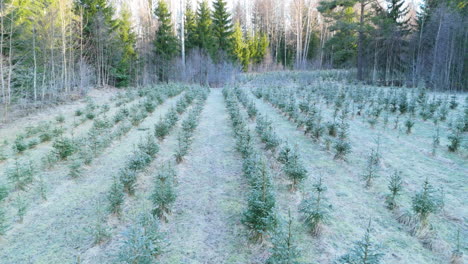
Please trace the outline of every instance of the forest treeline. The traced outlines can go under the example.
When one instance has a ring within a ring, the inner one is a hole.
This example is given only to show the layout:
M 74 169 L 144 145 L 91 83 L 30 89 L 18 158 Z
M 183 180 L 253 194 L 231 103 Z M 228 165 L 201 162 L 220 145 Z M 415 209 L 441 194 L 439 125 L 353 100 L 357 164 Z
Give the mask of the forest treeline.
M 417 8 L 402 0 L 323 0 L 291 0 L 288 4 L 278 0 L 254 0 L 248 9 L 240 0 L 229 10 L 225 0 L 199 1 L 194 6 L 187 0 L 179 14 L 173 14 L 169 4 L 163 0 L 146 2 L 147 8 L 135 15 L 125 4 L 117 9 L 109 0 L 0 0 L 0 69 L 1 101 L 6 109 L 13 101 L 36 102 L 60 98 L 64 95 L 86 92 L 90 87 L 110 85 L 120 87 L 135 86 L 172 80 L 217 84 L 238 71 L 284 69 L 317 69 L 340 68 L 356 70 L 356 80 L 379 85 L 423 86 L 438 90 L 466 90 L 468 86 L 467 53 L 468 43 L 467 0 L 426 0 Z

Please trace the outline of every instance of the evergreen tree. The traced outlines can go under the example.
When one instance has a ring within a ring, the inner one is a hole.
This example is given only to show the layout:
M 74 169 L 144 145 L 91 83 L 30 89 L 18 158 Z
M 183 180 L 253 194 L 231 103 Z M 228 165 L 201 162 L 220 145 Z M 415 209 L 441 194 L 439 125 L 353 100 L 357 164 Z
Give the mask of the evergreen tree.
M 75 3 L 75 15 L 82 17 L 83 25 L 83 35 L 82 37 L 87 45 L 85 52 L 85 55 L 88 61 L 95 67 L 97 83 L 99 85 L 107 85 L 109 80 L 110 71 L 116 66 L 117 61 L 113 60 L 115 51 L 115 47 L 116 41 L 112 31 L 117 27 L 117 22 L 114 18 L 115 14 L 114 8 L 109 4 L 107 0 L 77 0 Z
M 156 262 L 156 257 L 162 253 L 165 246 L 165 238 L 160 229 L 160 224 L 157 218 L 148 213 L 144 213 L 138 217 L 137 221 L 126 230 L 123 234 L 125 240 L 124 241 L 119 251 L 118 256 L 119 263 L 131 263 L 148 264 Z
M 303 220 L 309 228 L 311 232 L 314 236 L 318 236 L 322 233 L 323 224 L 327 222 L 329 216 L 328 207 L 325 203 L 324 193 L 327 189 L 322 182 L 321 176 L 313 186 L 313 195 L 303 200 L 300 205 L 299 210 L 303 217 Z
M 318 8 L 319 12 L 327 18 L 335 23 L 329 28 L 334 34 L 326 43 L 325 47 L 330 56 L 332 65 L 338 68 L 353 65 L 354 63 L 357 50 L 357 32 L 358 26 L 356 18 L 356 14 L 353 8 L 357 3 L 357 0 L 333 0 L 331 1 L 321 1 Z
M 125 5 L 121 12 L 120 17 L 117 21 L 117 28 L 116 28 L 119 40 L 120 46 L 120 52 L 121 54 L 116 66 L 114 74 L 116 78 L 116 87 L 124 87 L 129 86 L 131 81 L 135 74 L 133 64 L 137 58 L 137 54 L 135 50 L 136 42 L 136 34 L 132 32 L 131 19 L 131 13 Z
M 229 14 L 227 10 L 226 3 L 224 0 L 215 0 L 213 4 L 214 10 L 212 14 L 212 27 L 213 37 L 216 49 L 222 51 L 227 52 L 231 51 L 233 29 L 232 31 L 232 22 Z
M 201 49 L 209 53 L 213 57 L 215 50 L 215 42 L 213 37 L 212 24 L 211 13 L 208 2 L 204 0 L 199 4 L 196 15 L 196 22 L 197 26 L 196 31 L 196 45 Z
M 248 71 L 248 68 L 250 60 L 250 51 L 248 45 L 245 41 L 244 35 L 242 31 L 242 29 L 239 23 L 234 24 L 234 30 L 232 36 L 231 56 L 232 56 L 234 61 L 238 63 L 243 66 L 242 67 L 243 71 Z
M 371 222 L 370 220 L 367 228 L 363 240 L 355 242 L 355 245 L 351 252 L 345 255 L 338 259 L 335 263 L 338 264 L 376 264 L 380 263 L 380 259 L 385 255 L 379 252 L 380 249 L 371 241 Z
M 121 211 L 121 205 L 123 204 L 124 200 L 124 196 L 123 187 L 120 181 L 116 178 L 113 179 L 113 184 L 112 184 L 107 196 L 107 198 L 109 202 L 109 206 L 108 208 L 110 213 L 117 214 L 115 215 L 120 215 Z
M 273 247 L 271 250 L 271 254 L 266 263 L 269 264 L 299 264 L 300 253 L 294 243 L 293 237 L 292 226 L 292 218 L 289 210 L 288 215 L 287 230 L 283 227 L 281 228 L 273 235 L 272 240 Z
M 306 178 L 308 173 L 301 161 L 298 152 L 296 148 L 294 151 L 292 151 L 287 159 L 287 161 L 284 165 L 283 170 L 284 172 L 292 182 L 291 190 L 295 190 L 297 184 Z
M 0 210 L 0 237 L 4 235 L 5 235 L 6 231 L 7 231 L 8 227 L 6 223 L 6 218 L 5 213 L 3 207 L 1 207 Z
M 389 196 L 388 194 L 386 200 L 387 207 L 391 210 L 395 209 L 398 206 L 396 201 L 396 197 L 400 195 L 401 192 L 403 187 L 402 186 L 403 182 L 401 176 L 401 172 L 400 172 L 396 170 L 390 177 L 389 183 L 388 184 L 388 188 L 390 192 Z
M 436 213 L 440 208 L 442 204 L 442 199 L 436 194 L 436 190 L 434 188 L 429 182 L 427 177 L 423 185 L 423 189 L 412 198 L 412 207 L 413 211 L 417 214 L 421 223 L 422 227 L 427 226 L 429 217 L 432 213 Z
M 276 203 L 274 195 L 271 189 L 271 180 L 267 170 L 265 162 L 261 161 L 259 168 L 258 175 L 254 175 L 252 179 L 254 186 L 250 192 L 248 199 L 248 206 L 247 211 L 244 212 L 242 222 L 244 224 L 249 228 L 252 240 L 257 241 L 262 241 L 266 234 L 274 228 L 276 224 L 276 219 L 273 211 Z
M 188 1 L 185 10 L 185 23 L 184 27 L 185 31 L 185 48 L 187 52 L 196 47 L 197 46 L 196 29 L 197 31 L 196 17 L 195 13 L 192 8 L 191 3 L 191 1 Z
M 155 11 L 155 14 L 158 18 L 159 24 L 155 39 L 155 52 L 157 61 L 156 63 L 158 70 L 158 79 L 164 82 L 168 82 L 169 78 L 169 73 L 170 63 L 174 57 L 177 53 L 177 49 L 178 43 L 176 36 L 174 34 L 173 27 L 171 19 L 171 14 L 165 1 L 166 0 L 159 0 L 158 5 Z
M 174 183 L 175 171 L 170 164 L 166 164 L 160 168 L 155 178 L 155 183 L 153 192 L 151 196 L 153 207 L 152 214 L 162 220 L 167 222 L 167 215 L 171 213 L 171 207 L 174 202 L 176 198 L 174 187 Z

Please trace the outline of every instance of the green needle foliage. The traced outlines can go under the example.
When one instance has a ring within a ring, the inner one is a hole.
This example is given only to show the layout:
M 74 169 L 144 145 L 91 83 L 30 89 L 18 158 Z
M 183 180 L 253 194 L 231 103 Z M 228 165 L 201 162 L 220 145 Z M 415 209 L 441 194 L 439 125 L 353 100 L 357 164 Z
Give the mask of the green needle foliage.
M 6 169 L 6 174 L 7 178 L 14 186 L 16 190 L 25 190 L 28 185 L 33 182 L 34 176 L 34 167 L 32 161 L 19 161 L 17 158 L 13 166 Z
M 134 195 L 135 191 L 136 182 L 137 178 L 136 172 L 137 171 L 126 168 L 119 170 L 119 179 L 123 186 L 126 193 L 130 195 Z
M 160 230 L 160 224 L 157 218 L 148 213 L 144 213 L 138 217 L 137 221 L 133 224 L 123 233 L 124 241 L 120 247 L 118 255 L 118 262 L 121 263 L 149 264 L 156 263 L 156 257 L 162 253 L 165 246 L 165 236 Z
M 387 208 L 391 210 L 397 209 L 398 205 L 396 199 L 401 193 L 401 192 L 403 188 L 403 183 L 401 175 L 401 171 L 395 170 L 395 172 L 391 175 L 389 180 L 388 187 L 390 194 L 387 195 L 386 200 Z
M 168 163 L 160 168 L 155 178 L 155 183 L 151 199 L 153 206 L 152 214 L 157 217 L 163 221 L 167 222 L 167 217 L 171 212 L 171 205 L 175 202 L 176 196 L 174 185 L 174 178 L 176 173 L 173 167 Z
M 5 235 L 7 230 L 8 230 L 8 225 L 6 223 L 7 220 L 6 217 L 3 207 L 0 207 L 0 237 Z
M 369 221 L 369 224 L 366 230 L 366 232 L 362 240 L 355 242 L 354 248 L 347 254 L 339 258 L 335 263 L 338 264 L 376 264 L 380 263 L 380 259 L 385 255 L 380 252 L 380 248 L 372 242 L 371 237 L 371 221 Z
M 300 256 L 300 252 L 295 244 L 292 229 L 292 218 L 289 210 L 288 216 L 288 220 L 286 228 L 282 227 L 272 236 L 272 242 L 273 246 L 270 257 L 266 261 L 267 264 L 297 264 L 301 263 L 299 260 Z
M 276 224 L 276 220 L 274 210 L 276 202 L 275 197 L 271 189 L 271 180 L 267 170 L 265 162 L 263 160 L 258 166 L 258 171 L 253 177 L 254 184 L 252 189 L 249 194 L 248 201 L 248 209 L 244 212 L 242 222 L 250 231 L 252 241 L 262 241 L 268 232 L 272 231 Z
M 307 173 L 308 173 L 300 159 L 297 149 L 293 149 L 295 150 L 291 152 L 289 152 L 289 157 L 286 158 L 286 163 L 284 164 L 283 171 L 292 182 L 291 189 L 295 191 L 297 184 L 307 178 Z
M 374 180 L 374 179 L 378 177 L 379 165 L 380 158 L 380 154 L 374 149 L 372 149 L 370 154 L 369 154 L 366 166 L 365 172 L 362 176 L 362 178 L 365 182 L 365 184 L 366 188 L 367 188 L 371 187 Z
M 155 11 L 155 15 L 157 16 L 159 23 L 158 29 L 156 33 L 154 45 L 155 47 L 155 53 L 158 60 L 157 69 L 158 79 L 163 82 L 168 82 L 169 78 L 170 67 L 170 63 L 173 58 L 177 53 L 178 41 L 174 33 L 173 27 L 171 19 L 171 13 L 169 9 L 165 0 L 159 0 Z
M 429 217 L 432 214 L 438 212 L 442 205 L 443 205 L 443 201 L 441 197 L 437 193 L 433 186 L 430 184 L 427 178 L 424 182 L 422 190 L 415 195 L 412 199 L 412 208 L 414 212 L 419 218 L 422 227 L 427 226 Z
M 77 148 L 75 142 L 72 141 L 74 140 L 67 138 L 63 137 L 59 139 L 55 141 L 54 140 L 53 147 L 56 154 L 61 160 L 65 160 L 75 152 Z
M 123 186 L 121 182 L 116 178 L 114 176 L 113 182 L 109 191 L 107 195 L 107 200 L 108 198 L 109 205 L 108 209 L 110 213 L 114 214 L 119 216 L 122 210 L 121 205 L 122 205 L 124 201 L 124 197 Z
M 323 185 L 321 176 L 313 186 L 313 194 L 307 198 L 302 201 L 299 207 L 299 210 L 302 216 L 304 222 L 308 227 L 310 231 L 313 236 L 320 236 L 323 230 L 323 225 L 328 221 L 329 215 L 329 208 L 330 206 L 326 204 L 326 200 L 323 193 L 327 190 L 327 187 Z

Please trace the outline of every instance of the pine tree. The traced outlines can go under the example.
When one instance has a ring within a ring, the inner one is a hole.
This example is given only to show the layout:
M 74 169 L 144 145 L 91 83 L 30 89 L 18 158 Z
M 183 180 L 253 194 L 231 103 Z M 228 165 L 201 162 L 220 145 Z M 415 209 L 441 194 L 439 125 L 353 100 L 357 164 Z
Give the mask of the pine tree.
M 380 259 L 382 258 L 384 254 L 380 253 L 380 248 L 374 244 L 371 240 L 371 222 L 370 220 L 365 234 L 364 238 L 360 241 L 355 242 L 355 245 L 351 252 L 339 258 L 335 263 L 338 264 L 376 264 L 380 263 Z
M 215 50 L 215 43 L 213 38 L 212 25 L 211 13 L 208 2 L 204 0 L 199 4 L 196 15 L 196 22 L 197 26 L 196 31 L 196 45 L 201 49 L 209 53 L 213 57 Z
M 159 80 L 164 82 L 168 82 L 169 78 L 169 67 L 171 61 L 177 53 L 178 41 L 174 34 L 173 25 L 171 19 L 171 14 L 165 1 L 166 0 L 159 0 L 158 5 L 155 11 L 155 15 L 157 16 L 159 24 L 158 29 L 156 33 L 155 40 L 155 53 L 158 60 L 156 64 L 158 67 L 158 76 Z
M 300 205 L 299 210 L 302 215 L 304 223 L 308 226 L 313 236 L 319 236 L 322 232 L 323 224 L 327 222 L 329 217 L 328 207 L 325 203 L 324 193 L 327 189 L 322 182 L 321 176 L 313 186 L 313 195 L 310 196 L 302 201 Z
M 212 30 L 213 34 L 214 44 L 217 50 L 221 50 L 228 53 L 231 49 L 232 43 L 232 33 L 233 35 L 232 22 L 230 16 L 227 10 L 226 3 L 224 0 L 215 0 L 213 3 L 214 10 L 212 14 Z
M 272 240 L 273 248 L 271 249 L 271 253 L 270 257 L 266 261 L 267 264 L 299 264 L 300 253 L 297 247 L 294 242 L 292 228 L 292 219 L 291 214 L 289 209 L 288 215 L 287 230 L 283 227 L 281 228 L 273 235 Z

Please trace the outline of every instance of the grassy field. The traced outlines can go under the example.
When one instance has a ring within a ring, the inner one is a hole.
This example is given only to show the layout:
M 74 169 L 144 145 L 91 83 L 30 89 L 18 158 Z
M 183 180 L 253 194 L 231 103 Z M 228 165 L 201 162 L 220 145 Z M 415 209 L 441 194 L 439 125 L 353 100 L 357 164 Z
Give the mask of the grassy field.
M 290 72 L 247 75 L 239 83 L 220 89 L 175 84 L 147 87 L 137 91 L 119 92 L 114 90 L 94 92 L 86 99 L 25 117 L 0 127 L 0 263 L 336 263 L 462 263 L 467 250 L 468 133 L 468 102 L 466 94 L 443 94 L 417 89 L 372 87 L 346 83 L 347 73 L 338 71 L 320 72 Z M 303 201 L 317 196 L 317 179 L 327 188 L 321 195 L 320 213 L 325 216 L 313 233 L 304 218 Z M 339 260 L 345 254 L 355 258 L 354 246 L 365 237 L 369 225 L 370 245 L 375 246 L 376 262 Z M 401 177 L 401 189 L 396 197 L 396 206 L 388 209 L 389 179 L 397 171 Z M 434 187 L 432 192 L 423 197 L 430 208 L 425 216 L 415 208 L 415 197 L 421 194 L 426 180 Z M 260 204 L 267 218 L 255 218 L 266 226 L 253 228 L 245 216 Z M 283 160 L 286 148 L 292 150 L 297 163 Z M 295 185 L 291 177 L 301 175 Z M 267 198 L 272 202 L 269 207 L 264 204 Z

